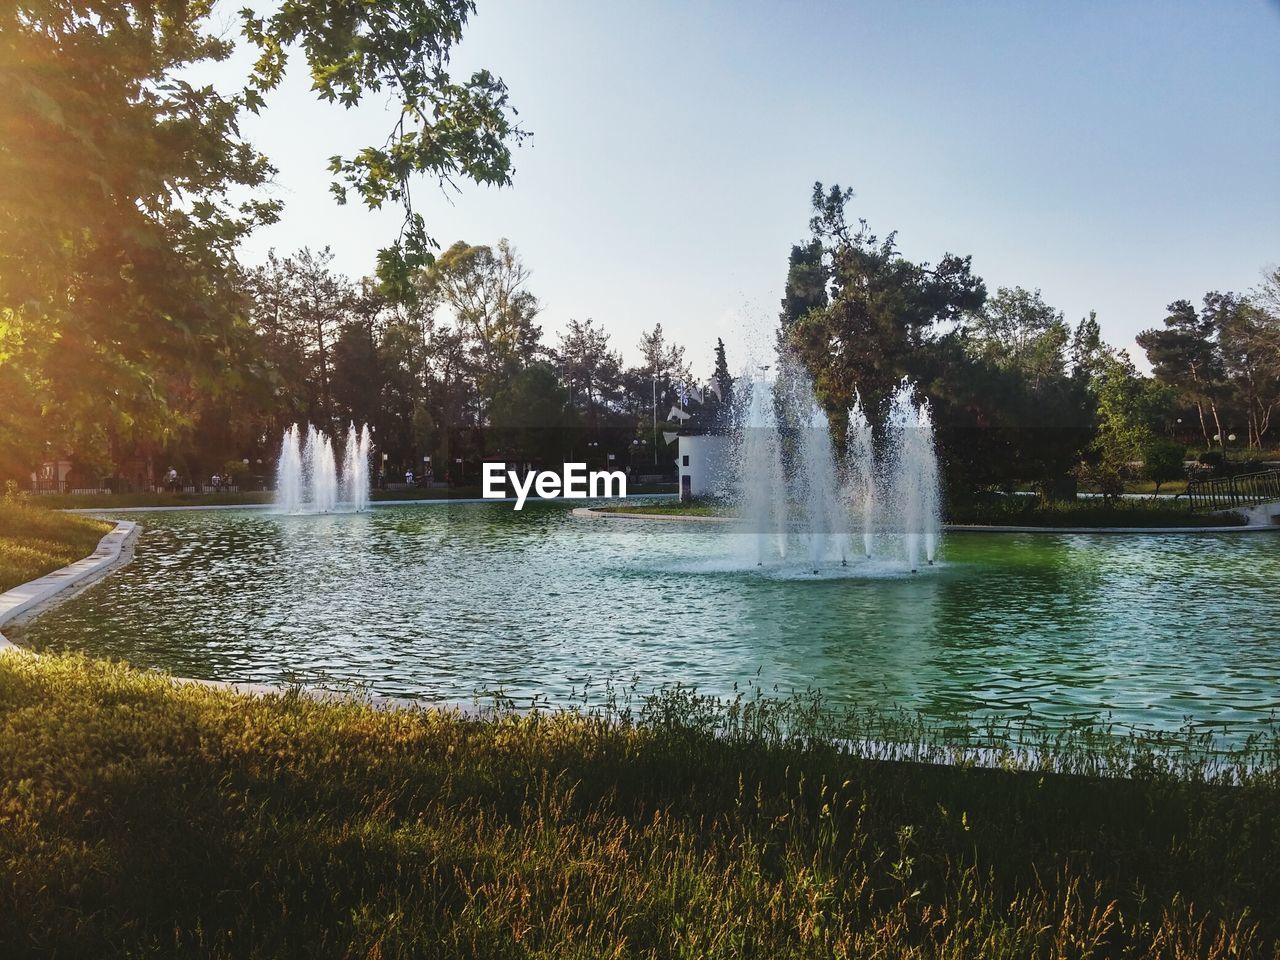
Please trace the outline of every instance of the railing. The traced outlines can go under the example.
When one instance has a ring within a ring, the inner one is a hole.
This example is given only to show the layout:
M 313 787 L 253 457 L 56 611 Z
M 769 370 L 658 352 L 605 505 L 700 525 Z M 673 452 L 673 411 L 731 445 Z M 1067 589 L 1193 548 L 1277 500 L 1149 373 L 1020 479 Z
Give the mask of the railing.
M 1280 501 L 1280 470 L 1271 470 L 1237 476 L 1193 481 L 1188 482 L 1186 494 L 1192 511 L 1204 511 L 1209 512 L 1271 501 Z
M 125 493 L 148 492 L 177 492 L 187 494 L 206 494 L 237 493 L 242 490 L 239 484 L 224 484 L 217 486 L 210 483 L 188 484 L 171 487 L 165 484 L 152 484 L 124 490 Z M 30 492 L 34 495 L 109 495 L 117 492 L 108 487 L 68 487 L 65 481 L 46 480 L 33 484 Z

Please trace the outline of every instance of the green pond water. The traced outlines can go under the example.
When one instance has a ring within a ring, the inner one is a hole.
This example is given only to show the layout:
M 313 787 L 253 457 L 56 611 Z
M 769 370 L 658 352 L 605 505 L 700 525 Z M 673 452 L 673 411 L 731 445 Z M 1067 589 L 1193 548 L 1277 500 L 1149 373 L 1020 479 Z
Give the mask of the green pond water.
M 260 510 L 131 514 L 144 527 L 133 564 L 28 626 L 19 639 L 39 649 L 74 649 L 193 677 L 363 688 L 380 695 L 458 702 L 498 688 L 517 702 L 563 703 L 608 681 L 646 691 L 673 682 L 724 695 L 754 683 L 772 694 L 819 687 L 833 701 L 917 710 L 931 718 L 1026 717 L 1050 722 L 1107 721 L 1170 730 L 1192 724 L 1239 737 L 1271 721 L 1280 705 L 1280 537 L 1268 535 L 950 535 L 939 564 L 914 575 L 894 564 L 855 563 L 813 574 L 799 567 L 755 568 L 745 537 L 718 525 L 575 518 L 561 505 L 486 505 L 382 507 L 363 514 L 287 517 Z

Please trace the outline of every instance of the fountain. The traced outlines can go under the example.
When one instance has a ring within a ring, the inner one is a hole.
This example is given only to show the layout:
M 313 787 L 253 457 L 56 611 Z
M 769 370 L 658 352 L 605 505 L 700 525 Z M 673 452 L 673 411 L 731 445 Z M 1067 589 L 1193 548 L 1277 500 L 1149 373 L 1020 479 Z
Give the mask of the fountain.
M 861 520 L 863 551 L 866 558 L 871 558 L 873 554 L 876 493 L 875 456 L 872 428 L 863 408 L 860 396 L 855 392 L 854 401 L 849 413 L 847 429 L 843 485 L 851 515 Z
M 367 425 L 358 431 L 353 422 L 348 430 L 343 473 L 340 481 L 334 447 L 329 437 L 313 425 L 308 425 L 305 436 L 296 423 L 284 431 L 280 456 L 277 463 L 276 505 L 282 513 L 331 513 L 338 509 L 341 495 L 343 504 L 350 510 L 361 511 L 368 507 L 370 435 Z
M 371 435 L 367 424 L 358 430 L 352 421 L 349 426 L 344 450 L 345 454 L 342 484 L 342 499 L 351 505 L 353 510 L 362 511 L 367 508 L 369 500 L 369 470 Z
M 822 563 L 837 554 L 842 564 L 846 563 L 846 523 L 841 508 L 841 494 L 829 423 L 826 414 L 816 402 L 811 401 L 808 415 L 801 427 L 799 484 L 804 517 L 806 522 L 809 561 L 815 575 Z
M 901 542 L 906 561 L 912 571 L 917 571 L 922 556 L 931 565 L 935 560 L 941 530 L 939 480 L 931 417 L 927 403 L 915 404 L 913 385 L 904 379 L 891 399 L 886 426 L 886 446 L 885 493 L 893 498 L 895 523 L 892 532 Z
M 301 452 L 297 427 L 293 425 L 285 430 L 282 442 L 281 453 L 277 463 L 276 476 L 276 503 L 283 512 L 294 513 L 301 511 L 303 499 L 303 473 Z
M 762 378 L 751 379 L 735 434 L 734 489 L 742 528 L 752 535 L 755 564 L 787 563 L 789 542 L 799 540 L 808 569 L 817 574 L 828 564 L 848 565 L 851 556 L 917 571 L 922 562 L 932 564 L 937 558 L 941 540 L 940 485 L 931 414 L 927 402 L 916 403 L 914 386 L 905 379 L 891 398 L 879 445 L 861 398 L 856 395 L 849 413 L 843 451 L 835 448 L 827 415 L 815 400 L 812 384 L 803 372 L 788 363 L 777 385 Z
M 786 556 L 788 506 L 774 396 L 772 385 L 762 378 L 752 382 L 746 409 L 745 421 L 737 432 L 733 465 L 737 480 L 740 515 L 753 539 L 756 565 L 763 565 L 770 551 L 769 546 L 771 540 L 781 558 Z

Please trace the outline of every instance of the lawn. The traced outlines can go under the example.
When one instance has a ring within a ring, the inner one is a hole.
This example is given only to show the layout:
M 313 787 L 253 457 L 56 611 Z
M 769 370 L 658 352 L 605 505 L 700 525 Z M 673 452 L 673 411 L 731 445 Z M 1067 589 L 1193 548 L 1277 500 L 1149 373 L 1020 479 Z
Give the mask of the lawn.
M 674 499 L 668 501 L 598 505 L 591 509 L 603 512 L 660 516 L 673 515 L 680 516 L 731 517 L 735 514 L 732 505 L 723 502 L 698 500 L 690 501 L 679 501 Z
M 61 513 L 16 497 L 0 498 L 0 591 L 7 590 L 89 555 L 113 525 L 99 520 Z
M 14 654 L 0 666 L 0 957 L 757 957 L 1274 957 L 1280 935 L 1280 764 L 1275 733 L 1218 773 L 1178 747 L 1076 733 L 1043 747 L 1039 767 L 1055 756 L 1059 774 L 1004 755 L 1005 770 L 871 760 L 836 749 L 837 737 L 928 736 L 909 721 L 834 714 L 815 699 L 716 703 L 679 690 L 587 712 L 469 718 L 453 713 L 379 709 L 353 702 L 324 703 L 296 694 L 251 699 L 77 657 Z

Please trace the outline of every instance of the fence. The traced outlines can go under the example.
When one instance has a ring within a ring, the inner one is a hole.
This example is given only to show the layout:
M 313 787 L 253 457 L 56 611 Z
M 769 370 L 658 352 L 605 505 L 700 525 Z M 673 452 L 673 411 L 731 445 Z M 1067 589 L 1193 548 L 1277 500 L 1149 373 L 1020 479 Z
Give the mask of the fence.
M 1209 512 L 1271 501 L 1280 501 L 1280 470 L 1269 470 L 1232 477 L 1190 481 L 1186 489 L 1191 511 Z
M 79 487 L 67 487 L 64 481 L 41 480 L 33 484 L 30 492 L 35 495 L 49 495 L 62 494 L 95 496 L 100 495 L 109 495 L 120 492 L 130 493 L 143 492 L 175 492 L 189 494 L 204 494 L 237 493 L 242 489 L 238 484 L 226 484 L 216 487 L 212 484 L 183 485 L 173 488 L 163 484 L 157 484 L 117 491 L 106 487 L 83 488 Z

